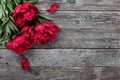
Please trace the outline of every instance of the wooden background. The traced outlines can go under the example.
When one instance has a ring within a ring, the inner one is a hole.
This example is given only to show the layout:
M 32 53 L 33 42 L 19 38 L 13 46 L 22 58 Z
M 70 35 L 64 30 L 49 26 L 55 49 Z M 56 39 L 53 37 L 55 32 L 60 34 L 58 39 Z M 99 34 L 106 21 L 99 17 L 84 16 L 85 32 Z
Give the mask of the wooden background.
M 25 53 L 25 54 L 29 59 L 31 63 L 31 69 L 28 71 L 23 71 L 20 67 L 19 63 L 20 57 L 7 50 L 3 48 L 1 48 L 0 53 L 0 80 L 120 80 L 120 26 L 120 0 L 39 0 L 37 4 L 36 4 L 40 11 L 44 13 L 46 9 L 48 9 L 50 5 L 54 2 L 58 2 L 60 3 L 60 7 L 59 7 L 57 12 L 50 14 L 46 13 L 59 27 L 60 25 L 61 30 L 59 34 L 57 39 L 53 42 L 52 42 L 45 46 L 41 45 L 34 46 L 32 49 Z

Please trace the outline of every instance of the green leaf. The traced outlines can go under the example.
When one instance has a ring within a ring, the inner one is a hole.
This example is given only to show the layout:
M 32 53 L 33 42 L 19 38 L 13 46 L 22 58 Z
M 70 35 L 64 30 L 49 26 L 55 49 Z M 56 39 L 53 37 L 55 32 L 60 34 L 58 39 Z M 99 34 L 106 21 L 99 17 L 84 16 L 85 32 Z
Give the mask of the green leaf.
M 9 13 L 10 16 L 13 12 L 14 6 L 12 1 L 10 0 L 8 0 L 7 6 Z
M 1 12 L 4 18 L 5 16 L 6 18 L 6 15 L 4 7 L 1 3 L 0 6 L 1 4 L 0 8 L 1 6 Z
M 8 15 L 7 4 L 7 0 L 3 0 L 1 4 L 2 5 L 2 9 L 3 9 L 5 15 Z
M 13 12 L 13 10 L 16 4 L 12 1 L 14 0 L 0 0 L 0 43 L 1 45 L 5 45 L 6 42 L 12 38 L 10 37 L 18 33 L 19 31 L 17 27 L 15 27 L 17 26 L 12 23 L 11 15 Z
M 40 14 L 39 14 L 37 18 L 37 23 L 41 23 L 47 21 L 51 21 L 51 19 L 47 16 Z
M 0 4 L 0 20 L 2 17 L 2 8 Z
M 9 26 L 9 24 L 7 24 L 6 27 L 6 32 L 10 34 L 11 34 L 11 30 Z
M 19 32 L 19 29 L 10 21 L 12 28 L 14 28 L 15 31 Z
M 50 17 L 46 16 L 42 14 L 39 14 L 38 17 L 48 20 L 52 21 L 51 20 Z
M 38 1 L 36 0 L 24 0 L 27 2 L 36 3 Z
M 1 26 L 3 22 L 2 21 L 0 18 L 0 26 Z
M 0 27 L 1 28 L 5 26 L 7 24 L 8 20 L 7 20 L 5 21 L 4 21 Z

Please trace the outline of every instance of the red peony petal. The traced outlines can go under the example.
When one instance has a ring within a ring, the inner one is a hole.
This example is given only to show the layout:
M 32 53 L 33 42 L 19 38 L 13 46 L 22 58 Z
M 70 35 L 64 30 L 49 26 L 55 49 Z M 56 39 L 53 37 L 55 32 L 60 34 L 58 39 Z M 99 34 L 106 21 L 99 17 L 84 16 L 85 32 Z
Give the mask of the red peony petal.
M 46 22 L 41 23 L 36 26 L 35 25 L 35 30 L 33 35 L 32 36 L 33 42 L 36 44 L 46 44 L 50 41 L 52 41 L 56 39 L 59 29 L 59 27 L 58 27 L 51 22 L 48 21 Z
M 13 47 L 13 41 L 11 40 L 9 40 L 6 44 L 7 49 L 12 49 Z
M 59 4 L 57 2 L 53 3 L 49 9 L 46 11 L 52 13 L 52 12 L 56 12 L 54 11 L 58 8 Z
M 17 25 L 18 28 L 22 29 L 24 26 L 29 25 L 33 23 L 32 20 L 33 22 L 36 18 L 38 14 L 38 10 L 36 6 L 33 4 L 29 2 L 25 2 L 27 3 L 20 4 L 17 6 L 15 8 L 13 12 L 12 17 L 13 20 L 12 20 L 15 25 Z
M 29 68 L 29 62 L 27 58 L 22 58 L 21 61 L 21 66 L 23 70 L 28 70 Z

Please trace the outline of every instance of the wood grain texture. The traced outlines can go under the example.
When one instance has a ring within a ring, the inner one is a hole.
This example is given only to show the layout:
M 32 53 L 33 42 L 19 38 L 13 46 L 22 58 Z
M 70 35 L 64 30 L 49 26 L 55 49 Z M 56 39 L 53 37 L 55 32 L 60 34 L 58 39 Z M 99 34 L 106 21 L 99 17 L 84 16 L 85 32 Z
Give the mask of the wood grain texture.
M 118 10 L 120 10 L 120 0 L 38 0 L 37 6 L 38 6 L 40 10 L 44 10 L 48 9 L 50 5 L 54 2 L 59 2 L 60 4 L 59 8 L 58 9 L 58 10 L 62 10 L 67 11 L 65 10 L 69 11 L 68 10 L 70 11 L 73 10 L 90 10 L 88 11 L 93 10 L 97 10 L 95 11 L 103 10 L 107 10 L 105 11 L 111 10 L 115 10 L 113 11 Z
M 54 66 L 61 67 L 59 66 L 68 67 L 73 67 L 90 66 L 120 66 L 120 50 L 118 49 L 31 49 L 31 50 L 25 53 L 25 55 L 29 60 L 31 64 L 29 65 L 34 66 Z M 20 56 L 16 55 L 9 51 L 5 49 L 1 49 L 0 54 L 1 58 L 0 59 L 0 64 L 3 65 L 8 64 L 6 65 L 15 66 L 19 66 L 20 64 Z
M 2 48 L 0 50 L 0 80 L 120 80 L 120 49 L 120 0 L 38 0 L 38 4 L 37 2 L 36 5 L 39 9 L 41 13 L 42 12 L 52 18 L 53 22 L 60 26 L 61 30 L 56 40 L 46 45 L 34 45 L 31 50 L 25 52 L 25 56 L 29 59 L 30 63 L 31 66 L 29 71 L 23 71 L 20 67 L 20 56 L 15 54 L 12 52 Z M 45 13 L 45 10 L 48 9 L 53 2 L 59 2 L 60 4 L 59 9 L 58 7 L 57 12 L 51 14 L 49 13 Z
M 59 26 L 61 27 L 59 28 L 66 29 L 77 29 L 86 28 L 84 29 L 89 28 L 87 29 L 92 28 L 99 29 L 103 28 L 108 29 L 118 29 L 119 32 L 120 26 L 120 12 L 118 11 L 58 11 L 56 12 L 51 14 L 47 14 L 46 12 L 46 16 L 47 15 Z
M 24 71 L 19 68 L 21 67 L 14 67 L 10 66 L 4 67 L 0 66 L 0 76 L 1 80 L 119 80 L 120 78 L 120 67 L 47 67 L 45 66 L 41 67 L 39 66 L 31 67 L 32 68 L 28 71 Z
M 72 49 L 72 48 L 76 49 L 74 48 L 120 48 L 120 12 L 118 11 L 96 11 L 98 12 L 94 11 L 59 11 L 57 12 L 52 14 L 48 14 L 48 16 L 50 16 L 54 22 L 55 23 L 59 26 L 60 26 L 61 30 L 57 38 L 54 42 L 50 42 L 49 44 L 45 45 L 37 45 L 32 48 L 35 49 L 33 48 L 41 49 L 50 48 L 54 49 L 58 48 L 59 49 L 68 48 Z
M 45 46 L 38 45 L 33 47 L 34 48 L 120 48 L 120 44 L 119 46 L 120 40 L 120 12 L 118 11 L 96 11 L 98 12 L 94 11 L 59 11 L 50 15 L 48 14 L 57 25 L 60 26 L 61 30 L 56 41 L 49 44 Z
M 61 31 L 58 36 L 56 40 L 53 42 L 48 43 L 50 44 L 44 45 L 36 45 L 32 48 L 38 48 L 36 49 L 41 48 L 61 48 L 59 49 L 68 48 L 66 49 L 71 48 L 69 49 L 73 48 L 75 49 L 76 48 L 120 48 L 120 37 L 119 32 L 113 32 L 112 34 L 112 30 L 107 29 L 109 30 L 101 29 L 86 29 L 76 30 L 72 29 L 70 30 L 61 30 Z M 117 31 L 115 30 L 113 30 L 113 31 Z

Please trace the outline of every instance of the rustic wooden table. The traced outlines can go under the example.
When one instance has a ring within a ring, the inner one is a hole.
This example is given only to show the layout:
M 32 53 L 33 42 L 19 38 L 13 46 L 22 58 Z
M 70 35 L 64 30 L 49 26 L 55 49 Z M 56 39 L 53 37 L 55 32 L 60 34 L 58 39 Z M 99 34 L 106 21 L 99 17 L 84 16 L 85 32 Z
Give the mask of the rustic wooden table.
M 29 59 L 31 63 L 31 69 L 28 71 L 23 71 L 20 67 L 19 63 L 20 57 L 5 49 L 1 49 L 0 52 L 0 80 L 120 80 L 120 26 L 120 0 L 38 0 L 40 1 L 36 4 L 39 8 L 41 12 L 43 12 L 54 2 L 59 2 L 60 4 L 58 11 L 52 14 L 46 14 L 51 17 L 58 26 L 60 26 L 61 30 L 55 42 L 52 42 L 45 46 L 38 45 L 33 47 L 32 49 L 25 54 Z

